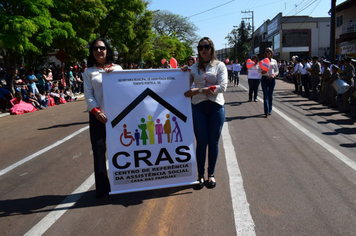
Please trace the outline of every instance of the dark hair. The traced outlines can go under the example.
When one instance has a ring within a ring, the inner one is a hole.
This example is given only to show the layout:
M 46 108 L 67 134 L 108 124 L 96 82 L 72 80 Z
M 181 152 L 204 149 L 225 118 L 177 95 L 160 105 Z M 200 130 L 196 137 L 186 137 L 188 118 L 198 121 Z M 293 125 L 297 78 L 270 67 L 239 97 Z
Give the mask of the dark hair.
M 93 54 L 93 47 L 96 42 L 101 41 L 105 44 L 106 50 L 106 64 L 110 64 L 114 62 L 114 56 L 113 51 L 110 46 L 105 40 L 101 38 L 98 38 L 91 42 L 91 43 L 89 47 L 89 56 L 87 61 L 87 65 L 88 67 L 92 67 L 95 66 L 96 62 L 96 61 Z
M 257 60 L 258 63 L 259 61 L 259 57 L 255 54 L 254 53 L 251 57 L 251 60 L 254 56 Z
M 218 60 L 216 55 L 215 48 L 215 47 L 212 41 L 209 37 L 204 37 L 199 41 L 198 46 L 202 41 L 207 40 L 211 46 L 211 59 L 210 63 L 215 62 L 213 61 Z M 199 62 L 198 67 L 198 71 L 199 73 L 200 69 L 204 71 L 205 71 L 204 62 L 199 52 L 198 53 Z

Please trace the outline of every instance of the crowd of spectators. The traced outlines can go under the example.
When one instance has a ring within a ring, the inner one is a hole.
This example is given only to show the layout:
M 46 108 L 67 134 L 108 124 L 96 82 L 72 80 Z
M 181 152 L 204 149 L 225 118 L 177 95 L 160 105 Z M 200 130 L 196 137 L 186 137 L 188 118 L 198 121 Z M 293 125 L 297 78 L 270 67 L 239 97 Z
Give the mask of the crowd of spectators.
M 0 67 L 0 113 L 8 112 L 11 114 L 21 114 L 43 109 L 50 106 L 54 106 L 76 100 L 76 95 L 83 93 L 83 83 L 82 74 L 86 68 L 85 64 L 72 66 L 67 70 L 65 70 L 58 65 L 57 66 L 53 63 L 47 66 L 41 65 L 36 69 L 31 69 L 27 70 L 22 66 L 10 69 L 10 71 L 6 70 L 2 64 Z

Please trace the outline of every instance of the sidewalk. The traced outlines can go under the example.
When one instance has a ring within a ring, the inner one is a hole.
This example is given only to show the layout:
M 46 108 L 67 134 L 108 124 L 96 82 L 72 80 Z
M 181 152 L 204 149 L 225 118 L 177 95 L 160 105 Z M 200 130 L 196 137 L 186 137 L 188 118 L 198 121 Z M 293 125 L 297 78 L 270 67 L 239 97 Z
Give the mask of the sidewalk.
M 0 112 L 0 118 L 3 117 L 10 115 L 10 113 L 8 112 Z M 84 97 L 84 93 L 80 94 L 76 96 L 74 96 L 78 99 L 83 98 Z

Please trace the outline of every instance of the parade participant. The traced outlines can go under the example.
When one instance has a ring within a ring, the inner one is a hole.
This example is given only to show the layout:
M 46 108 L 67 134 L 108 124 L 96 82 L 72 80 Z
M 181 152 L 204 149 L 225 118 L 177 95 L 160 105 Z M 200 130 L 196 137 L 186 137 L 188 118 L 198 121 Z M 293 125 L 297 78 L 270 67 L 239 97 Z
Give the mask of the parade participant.
M 228 75 L 228 79 L 230 83 L 233 81 L 233 68 L 232 61 L 229 61 L 226 66 L 227 67 Z
M 310 72 L 311 74 L 312 93 L 310 99 L 313 100 L 317 100 L 317 96 L 318 96 L 317 92 L 317 88 L 320 82 L 320 78 L 321 66 L 319 62 L 318 61 L 318 56 L 313 56 L 312 59 L 312 63 L 313 61 Z
M 273 52 L 271 48 L 266 48 L 264 56 L 270 60 L 269 68 L 268 66 L 268 71 L 265 71 L 260 68 L 260 73 L 262 74 L 261 83 L 262 88 L 263 92 L 264 106 L 264 112 L 266 119 L 268 115 L 271 115 L 273 106 L 273 93 L 276 81 L 275 80 L 276 75 L 278 75 L 279 71 L 277 61 L 271 57 L 273 57 Z
M 90 44 L 89 51 L 89 55 L 87 63 L 88 67 L 83 74 L 85 99 L 89 109 L 89 124 L 90 136 L 94 160 L 94 169 L 96 189 L 96 197 L 100 198 L 106 195 L 110 192 L 110 186 L 107 174 L 106 161 L 106 135 L 105 124 L 107 120 L 105 113 L 103 101 L 102 76 L 102 71 L 109 72 L 115 70 L 122 70 L 121 66 L 113 64 L 114 60 L 114 55 L 112 50 L 105 40 L 100 38 L 95 40 Z
M 195 62 L 195 61 L 194 57 L 190 56 L 188 56 L 187 61 L 188 68 L 189 67 L 191 67 Z
M 235 62 L 233 64 L 233 74 L 234 82 L 234 86 L 238 86 L 239 84 L 239 77 L 241 70 L 241 66 L 238 62 L 238 59 L 235 59 Z
M 303 58 L 302 60 L 301 77 L 302 84 L 304 88 L 305 92 L 304 95 L 307 99 L 308 98 L 310 97 L 309 84 L 309 74 L 308 69 L 310 69 L 310 65 L 307 58 Z M 300 91 L 302 95 L 302 88 Z
M 225 118 L 225 102 L 223 94 L 226 90 L 227 86 L 227 70 L 225 65 L 217 59 L 214 45 L 211 39 L 207 37 L 203 37 L 198 44 L 199 62 L 194 64 L 191 68 L 190 73 L 190 83 L 195 83 L 195 87 L 185 92 L 184 95 L 192 98 L 192 106 L 194 130 L 197 145 L 196 148 L 196 156 L 197 158 L 199 189 L 203 188 L 205 180 L 204 178 L 206 154 L 207 146 L 208 148 L 208 181 L 207 186 L 213 188 L 217 185 L 214 176 L 215 168 L 218 156 L 218 148 L 219 140 Z M 182 70 L 188 70 L 185 66 Z
M 248 101 L 251 102 L 252 100 L 252 95 L 255 102 L 257 102 L 258 90 L 259 85 L 261 81 L 261 75 L 259 72 L 259 67 L 258 63 L 259 61 L 257 55 L 253 55 L 252 58 L 253 63 L 254 61 L 254 65 L 248 69 L 248 76 L 249 92 L 249 96 Z
M 330 89 L 329 98 L 330 104 L 330 108 L 336 108 L 337 106 L 336 100 L 337 96 L 337 93 L 334 88 L 332 88 Z M 331 78 L 330 80 L 331 84 L 337 80 L 338 79 L 340 79 L 340 74 L 337 72 L 341 69 L 336 65 L 332 65 L 332 73 Z
M 355 86 L 354 85 L 355 68 L 354 67 L 351 63 L 351 58 L 347 57 L 349 58 L 345 58 L 344 63 L 344 71 L 342 79 L 343 80 L 351 87 Z M 343 101 L 343 108 L 342 108 L 344 112 L 348 112 L 350 110 L 349 103 L 349 99 L 351 95 L 351 91 L 353 91 L 349 89 L 349 90 L 344 93 L 343 93 L 342 97 Z
M 324 60 L 323 63 L 323 73 L 321 74 L 322 82 L 322 99 L 324 104 L 330 104 L 329 94 L 332 88 L 331 87 L 331 75 L 332 75 L 331 71 L 329 67 L 331 63 L 328 61 Z

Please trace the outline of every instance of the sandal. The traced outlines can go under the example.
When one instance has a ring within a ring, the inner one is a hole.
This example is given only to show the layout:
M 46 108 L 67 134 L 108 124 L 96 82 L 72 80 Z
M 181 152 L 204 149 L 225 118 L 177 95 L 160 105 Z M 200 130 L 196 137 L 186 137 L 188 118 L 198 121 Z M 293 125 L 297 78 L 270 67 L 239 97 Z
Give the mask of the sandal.
M 202 189 L 204 186 L 205 181 L 204 176 L 198 176 L 198 180 L 199 182 L 197 188 L 198 189 Z
M 216 186 L 216 182 L 214 176 L 215 175 L 208 175 L 208 187 L 211 188 L 215 188 Z

